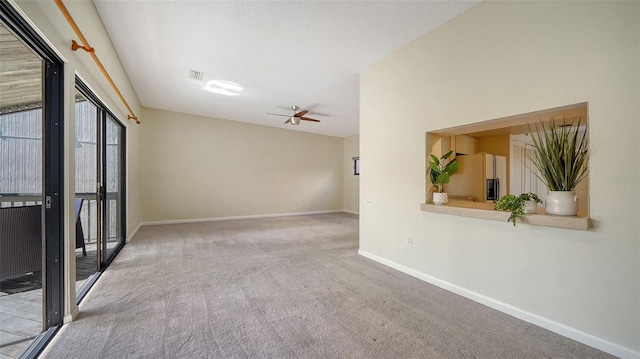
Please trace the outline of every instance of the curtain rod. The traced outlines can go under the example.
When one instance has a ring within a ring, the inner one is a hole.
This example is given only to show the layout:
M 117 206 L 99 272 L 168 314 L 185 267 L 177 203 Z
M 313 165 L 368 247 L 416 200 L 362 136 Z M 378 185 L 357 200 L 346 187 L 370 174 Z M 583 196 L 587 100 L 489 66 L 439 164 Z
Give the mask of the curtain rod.
M 84 45 L 80 45 L 74 40 L 72 40 L 71 50 L 76 51 L 82 49 L 89 53 L 109 83 L 129 112 L 127 119 L 132 119 L 138 124 L 140 124 L 138 117 L 134 115 L 133 111 L 102 64 L 95 53 L 95 49 L 89 46 L 87 39 L 86 39 L 63 3 L 62 0 L 54 0 L 54 1 L 82 43 Z

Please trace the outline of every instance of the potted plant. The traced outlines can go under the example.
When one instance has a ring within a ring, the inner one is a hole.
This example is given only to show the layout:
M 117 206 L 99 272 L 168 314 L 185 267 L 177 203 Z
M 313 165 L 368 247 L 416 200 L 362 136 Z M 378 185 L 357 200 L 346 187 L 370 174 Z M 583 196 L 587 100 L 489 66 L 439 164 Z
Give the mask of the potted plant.
M 511 214 L 507 221 L 512 222 L 515 227 L 516 225 L 516 220 L 518 216 L 523 216 L 527 213 L 534 213 L 538 203 L 543 203 L 535 193 L 525 193 L 518 196 L 509 194 L 509 195 L 502 196 L 494 206 L 494 209 L 498 210 L 509 211 Z
M 433 192 L 433 203 L 439 205 L 443 204 L 448 202 L 448 195 L 444 191 L 444 184 L 449 183 L 450 177 L 459 169 L 460 163 L 455 162 L 455 158 L 450 161 L 446 162 L 448 158 L 452 155 L 453 151 L 449 151 L 438 159 L 435 155 L 431 154 L 431 160 L 429 161 L 430 169 L 429 174 L 431 183 L 433 184 L 437 192 Z
M 538 171 L 537 175 L 550 191 L 545 203 L 547 213 L 559 215 L 577 215 L 577 197 L 573 195 L 572 191 L 588 174 L 588 161 L 589 157 L 587 132 L 580 133 L 580 117 L 575 125 L 565 123 L 561 126 L 556 126 L 554 118 L 547 124 L 541 123 L 542 130 L 538 132 L 538 125 L 535 126 L 536 131 L 532 131 L 530 125 L 531 136 L 533 143 L 533 150 L 527 153 Z
M 542 200 L 534 193 L 529 193 L 524 193 L 519 196 L 523 201 L 524 205 L 523 209 L 525 214 L 529 214 L 536 213 L 538 203 L 542 203 Z

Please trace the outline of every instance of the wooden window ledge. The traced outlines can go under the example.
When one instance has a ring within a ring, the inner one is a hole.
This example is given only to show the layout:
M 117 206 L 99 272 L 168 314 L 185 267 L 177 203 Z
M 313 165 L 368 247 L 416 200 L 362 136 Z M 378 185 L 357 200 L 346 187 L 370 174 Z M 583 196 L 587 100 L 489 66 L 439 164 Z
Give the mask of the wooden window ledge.
M 501 221 L 507 225 L 507 220 L 511 212 L 493 210 L 493 203 L 483 203 L 460 200 L 450 200 L 447 204 L 441 205 L 437 205 L 430 203 L 421 203 L 421 211 L 469 217 Z M 549 215 L 545 213 L 544 208 L 539 207 L 537 214 L 527 214 L 523 217 L 517 219 L 518 224 L 526 224 L 578 230 L 589 230 L 590 226 L 590 221 L 588 217 L 578 216 L 567 216 Z M 508 225 L 513 226 L 509 221 Z

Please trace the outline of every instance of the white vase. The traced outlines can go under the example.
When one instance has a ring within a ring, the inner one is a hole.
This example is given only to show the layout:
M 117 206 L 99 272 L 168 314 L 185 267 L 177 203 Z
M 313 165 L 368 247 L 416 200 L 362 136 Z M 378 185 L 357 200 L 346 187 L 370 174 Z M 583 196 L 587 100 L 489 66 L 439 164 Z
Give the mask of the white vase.
M 433 203 L 437 205 L 441 205 L 447 203 L 448 201 L 448 195 L 447 193 L 435 192 L 433 194 Z
M 528 200 L 526 201 L 525 201 L 523 210 L 525 214 L 531 214 L 536 213 L 537 209 L 537 202 L 535 201 Z
M 549 192 L 546 198 L 546 211 L 548 214 L 559 215 L 566 215 L 568 216 L 577 214 L 577 196 L 574 196 L 573 191 L 549 191 Z

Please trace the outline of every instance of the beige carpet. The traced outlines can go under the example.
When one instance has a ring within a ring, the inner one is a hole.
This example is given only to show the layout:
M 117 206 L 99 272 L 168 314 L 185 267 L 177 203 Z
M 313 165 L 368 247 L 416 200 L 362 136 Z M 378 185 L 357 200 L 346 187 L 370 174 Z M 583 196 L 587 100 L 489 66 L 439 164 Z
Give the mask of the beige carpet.
M 76 321 L 64 327 L 44 354 L 45 358 L 605 358 L 607 354 L 463 298 L 357 255 L 358 239 L 358 218 L 352 214 L 334 214 L 143 227 L 130 244 L 126 245 L 81 305 L 81 313 Z

